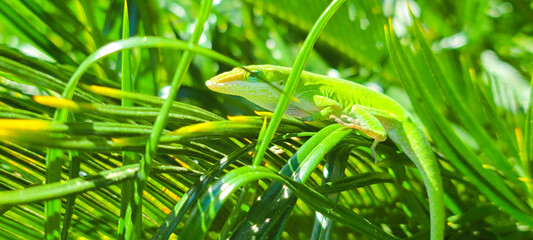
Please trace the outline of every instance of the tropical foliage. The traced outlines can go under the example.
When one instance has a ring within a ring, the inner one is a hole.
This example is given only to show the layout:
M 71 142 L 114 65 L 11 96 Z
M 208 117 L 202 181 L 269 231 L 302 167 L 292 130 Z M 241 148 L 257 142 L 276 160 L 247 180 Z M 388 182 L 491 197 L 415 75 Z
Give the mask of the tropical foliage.
M 202 0 L 115 1 L 0 0 L 0 239 L 57 239 L 61 238 L 112 239 L 222 238 L 345 239 L 427 239 L 429 229 L 427 200 L 421 176 L 390 140 L 377 146 L 380 162 L 374 162 L 369 149 L 372 139 L 329 122 L 308 123 L 295 118 L 265 112 L 245 100 L 208 91 L 204 81 L 231 68 L 251 64 L 293 66 L 294 71 L 305 70 L 358 82 L 392 97 L 413 113 L 431 140 L 444 180 L 448 239 L 533 239 L 533 217 L 532 174 L 533 152 L 531 78 L 533 71 L 533 3 L 515 0 L 442 1 L 374 0 L 366 1 Z M 292 98 L 285 96 L 282 105 Z

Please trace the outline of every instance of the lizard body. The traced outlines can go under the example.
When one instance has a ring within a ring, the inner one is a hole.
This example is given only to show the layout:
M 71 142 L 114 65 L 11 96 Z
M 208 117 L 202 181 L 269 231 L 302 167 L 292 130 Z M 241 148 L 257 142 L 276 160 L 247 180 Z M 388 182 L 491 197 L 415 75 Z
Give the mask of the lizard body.
M 431 225 L 431 240 L 442 240 L 444 236 L 444 208 L 442 186 L 438 165 L 429 143 L 423 132 L 413 121 L 409 113 L 399 104 L 388 96 L 352 82 L 303 71 L 294 94 L 294 99 L 287 108 L 285 114 L 302 118 L 306 120 L 322 120 L 333 119 L 344 126 L 359 130 L 375 140 L 371 148 L 372 154 L 375 159 L 374 147 L 380 142 L 385 141 L 388 137 L 399 146 L 415 165 L 422 175 L 428 193 Z M 273 112 L 281 95 L 286 81 L 290 73 L 290 68 L 268 65 L 255 65 L 244 68 L 236 68 L 231 71 L 218 75 L 206 82 L 207 87 L 214 91 L 243 97 L 256 104 Z

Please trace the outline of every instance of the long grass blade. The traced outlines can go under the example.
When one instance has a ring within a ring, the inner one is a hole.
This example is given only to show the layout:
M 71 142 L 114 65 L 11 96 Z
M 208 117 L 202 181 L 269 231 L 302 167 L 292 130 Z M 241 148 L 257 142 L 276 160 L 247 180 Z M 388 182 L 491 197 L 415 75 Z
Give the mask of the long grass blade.
M 157 232 L 151 239 L 168 239 L 176 226 L 181 220 L 187 211 L 191 209 L 200 196 L 199 193 L 204 192 L 215 178 L 218 175 L 230 165 L 240 158 L 244 154 L 254 147 L 254 143 L 233 152 L 222 159 L 206 173 L 201 181 L 196 182 L 180 200 L 175 206 L 172 212 L 164 223 L 160 227 Z
M 246 166 L 231 171 L 222 178 L 214 183 L 198 202 L 198 205 L 192 213 L 180 234 L 180 238 L 189 239 L 203 238 L 224 202 L 231 193 L 235 191 L 240 187 L 251 182 L 264 178 L 268 178 L 277 181 L 286 186 L 298 197 L 306 203 L 313 209 L 357 231 L 374 238 L 381 239 L 395 239 L 395 238 L 367 220 L 309 188 L 282 175 L 280 175 L 264 167 L 250 166 Z M 240 177 L 246 173 L 246 178 Z
M 276 224 L 280 215 L 277 213 L 282 212 L 297 199 L 281 185 L 282 184 L 277 182 L 270 185 L 260 198 L 261 201 L 256 202 L 251 207 L 245 218 L 241 220 L 239 224 L 232 235 L 232 238 L 239 239 L 244 239 L 256 237 L 262 238 L 271 230 L 272 226 Z M 281 170 L 280 174 L 289 177 L 298 182 L 305 183 L 327 152 L 337 145 L 343 138 L 352 131 L 335 124 L 328 126 L 317 133 L 303 145 Z
M 141 198 L 143 196 L 138 196 L 139 192 L 135 191 L 135 185 L 140 185 L 140 181 L 137 177 L 135 180 L 125 181 L 122 185 L 121 211 L 118 226 L 118 239 L 140 239 L 142 236 L 142 226 L 141 228 L 142 210 L 141 203 L 133 200 Z M 131 63 L 130 50 L 126 49 L 122 51 L 121 60 L 121 91 L 132 92 L 133 88 L 133 81 L 131 71 Z M 130 37 L 129 16 L 128 2 L 125 0 L 123 10 L 122 33 L 122 39 L 126 39 Z M 133 152 L 122 152 L 122 161 L 123 165 L 128 165 L 138 163 L 141 159 L 137 153 Z M 133 107 L 133 102 L 129 99 L 122 99 L 121 105 L 124 107 Z
M 191 51 L 185 51 L 182 56 L 175 74 L 171 83 L 171 87 L 166 100 L 162 107 L 157 119 L 156 119 L 152 133 L 148 142 L 147 142 L 145 155 L 142 161 L 140 174 L 139 177 L 142 182 L 139 182 L 137 191 L 142 197 L 142 192 L 151 170 L 152 162 L 152 157 L 157 153 L 157 149 L 160 137 L 167 122 L 172 103 L 174 100 L 182 83 L 188 68 L 192 60 L 193 55 Z M 192 35 L 189 41 L 189 46 L 197 45 L 204 28 L 205 22 L 207 19 L 211 9 L 212 1 L 207 0 L 203 0 L 201 4 L 201 10 Z
M 344 2 L 344 0 L 334 0 L 324 11 L 313 27 L 313 28 L 309 33 L 296 59 L 284 89 L 285 94 L 282 94 L 278 102 L 272 118 L 268 125 L 267 129 L 263 138 L 258 141 L 259 148 L 255 155 L 253 164 L 257 165 L 261 162 L 265 152 L 272 138 L 275 133 L 281 119 L 287 108 L 298 83 L 300 74 L 301 74 L 308 60 L 310 53 L 320 34 L 325 27 L 328 21 Z
M 63 183 L 58 183 L 46 184 L 21 190 L 7 191 L 0 192 L 0 206 L 18 205 L 66 197 L 75 194 L 93 190 L 121 182 L 133 178 L 140 168 L 139 164 L 133 164 L 101 172 L 96 175 L 84 178 L 78 178 L 67 181 Z M 178 173 L 183 174 L 198 175 L 199 173 L 182 168 L 173 166 L 156 166 L 154 169 L 154 173 Z

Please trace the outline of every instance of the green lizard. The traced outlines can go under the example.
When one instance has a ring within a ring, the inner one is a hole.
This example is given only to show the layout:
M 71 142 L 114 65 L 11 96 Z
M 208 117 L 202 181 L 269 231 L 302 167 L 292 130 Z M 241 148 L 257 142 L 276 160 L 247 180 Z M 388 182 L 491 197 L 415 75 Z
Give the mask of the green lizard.
M 444 236 L 444 209 L 442 185 L 437 161 L 425 136 L 421 129 L 415 124 L 407 111 L 392 99 L 385 95 L 369 89 L 363 86 L 349 81 L 334 78 L 303 71 L 294 94 L 296 101 L 292 100 L 285 113 L 292 116 L 300 117 L 306 120 L 322 120 L 333 119 L 340 124 L 347 127 L 359 130 L 366 135 L 374 139 L 371 149 L 372 156 L 376 159 L 374 149 L 379 142 L 385 141 L 388 137 L 400 147 L 416 166 L 422 175 L 426 187 L 429 200 L 431 227 L 431 240 L 442 240 Z M 284 85 L 292 69 L 270 65 L 257 65 L 244 68 L 236 68 L 231 71 L 215 76 L 206 82 L 207 87 L 214 91 L 243 97 L 256 104 L 268 110 L 273 111 L 283 91 Z

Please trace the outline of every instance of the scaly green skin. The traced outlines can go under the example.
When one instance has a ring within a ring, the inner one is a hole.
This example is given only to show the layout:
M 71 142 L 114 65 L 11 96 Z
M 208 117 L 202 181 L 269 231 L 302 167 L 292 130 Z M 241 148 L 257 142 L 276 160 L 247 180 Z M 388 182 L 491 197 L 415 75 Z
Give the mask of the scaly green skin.
M 287 109 L 286 114 L 310 120 L 321 120 L 334 119 L 342 125 L 359 130 L 375 140 L 372 150 L 378 142 L 385 141 L 388 135 L 400 147 L 416 166 L 422 175 L 428 194 L 430 210 L 431 230 L 431 240 L 441 240 L 444 236 L 444 204 L 441 179 L 436 159 L 424 134 L 421 130 L 412 120 L 409 114 L 396 102 L 387 96 L 369 89 L 361 85 L 348 81 L 315 74 L 304 71 L 294 94 L 295 100 L 291 102 Z M 241 96 L 268 110 L 273 111 L 283 90 L 285 82 L 290 74 L 290 68 L 268 65 L 246 66 L 247 70 L 240 68 L 218 75 L 205 83 L 211 90 L 227 94 Z

